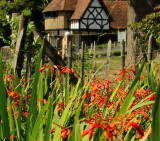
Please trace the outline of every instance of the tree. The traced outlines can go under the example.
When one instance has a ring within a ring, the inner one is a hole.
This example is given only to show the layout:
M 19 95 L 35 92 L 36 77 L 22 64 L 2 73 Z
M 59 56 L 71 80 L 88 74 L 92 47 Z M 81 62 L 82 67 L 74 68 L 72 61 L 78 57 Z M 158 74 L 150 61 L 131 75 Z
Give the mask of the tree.
M 135 29 L 141 33 L 140 35 L 139 42 L 140 46 L 141 46 L 145 49 L 147 48 L 148 44 L 148 40 L 150 35 L 152 35 L 153 38 L 152 41 L 154 44 L 154 48 L 157 49 L 159 48 L 160 38 L 160 34 L 159 36 L 160 30 L 160 6 L 158 6 L 154 8 L 154 12 L 152 12 L 152 13 L 145 16 L 145 18 L 144 18 L 139 22 L 133 22 L 133 24 L 131 26 L 132 29 Z
M 17 41 L 16 48 L 16 53 L 14 56 L 14 58 L 15 62 L 14 62 L 17 73 L 18 71 L 18 76 L 21 77 L 21 72 L 23 64 L 24 53 L 23 52 L 25 44 L 26 38 L 26 34 L 28 23 L 29 21 L 33 21 L 34 23 L 36 33 L 39 35 L 41 40 L 44 38 L 40 31 L 42 30 L 40 25 L 42 25 L 41 22 L 42 21 L 43 21 L 42 9 L 45 7 L 48 2 L 49 1 L 41 0 L 32 0 L 34 1 L 26 0 L 14 0 L 13 2 L 9 1 L 3 0 L 4 4 L 8 5 L 8 10 L 9 8 L 8 12 L 6 7 L 6 13 L 18 12 L 22 14 L 20 22 Z M 44 39 L 44 43 L 46 51 L 46 53 L 50 59 L 54 62 L 55 65 L 66 65 L 64 61 L 62 59 L 58 54 L 57 52 L 50 44 L 46 39 Z M 71 82 L 75 84 L 76 84 L 77 80 L 77 78 L 73 75 L 71 75 Z M 11 8 L 10 5 L 10 4 L 12 4 Z M 2 6 L 0 3 L 0 7 Z M 0 9 L 0 11 L 2 10 L 4 9 Z M 41 16 L 40 18 L 39 16 L 40 14 Z M 38 20 L 37 18 L 38 17 Z
M 128 24 L 129 25 L 136 21 L 137 22 L 141 21 L 146 15 L 152 12 L 153 12 L 154 7 L 158 5 L 159 3 L 160 5 L 160 1 L 158 0 L 128 0 Z M 139 36 L 139 35 L 135 29 L 134 30 L 129 26 L 128 26 L 127 31 L 127 61 L 129 66 L 134 68 L 136 63 L 138 62 L 135 62 L 135 57 L 137 57 L 133 54 L 135 54 L 134 43 L 135 38 Z

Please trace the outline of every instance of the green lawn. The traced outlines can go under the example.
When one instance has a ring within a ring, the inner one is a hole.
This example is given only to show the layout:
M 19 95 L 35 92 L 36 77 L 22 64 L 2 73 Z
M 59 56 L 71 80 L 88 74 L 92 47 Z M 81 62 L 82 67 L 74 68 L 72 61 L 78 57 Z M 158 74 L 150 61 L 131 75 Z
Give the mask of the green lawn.
M 117 71 L 118 73 L 120 69 L 121 71 L 121 57 L 119 56 L 112 56 L 110 59 L 110 63 L 109 67 L 110 69 L 109 74 L 109 78 L 112 79 L 117 73 Z M 105 57 L 99 57 L 101 58 L 96 58 L 96 69 L 100 68 L 101 67 L 101 69 L 99 70 L 98 75 L 101 75 L 103 78 L 105 76 L 106 68 L 106 62 L 107 58 Z M 103 64 L 102 68 L 101 66 L 102 64 Z

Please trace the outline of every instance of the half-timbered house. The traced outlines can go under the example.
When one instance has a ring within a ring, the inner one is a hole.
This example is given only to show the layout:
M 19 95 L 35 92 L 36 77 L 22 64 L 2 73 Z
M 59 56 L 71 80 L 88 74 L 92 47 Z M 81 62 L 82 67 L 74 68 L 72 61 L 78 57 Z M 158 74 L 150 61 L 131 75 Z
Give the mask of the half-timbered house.
M 74 35 L 77 47 L 80 41 L 82 39 L 80 38 L 82 34 L 87 34 L 108 33 L 108 38 L 112 38 L 113 40 L 117 40 L 118 31 L 119 32 L 124 32 L 126 28 L 127 22 L 126 1 L 118 1 L 112 2 L 100 0 L 52 0 L 51 2 L 43 11 L 44 16 L 45 20 L 45 29 L 50 35 L 51 36 L 56 36 L 56 35 L 62 38 L 63 38 L 64 42 L 68 42 L 66 38 L 64 37 L 67 35 Z

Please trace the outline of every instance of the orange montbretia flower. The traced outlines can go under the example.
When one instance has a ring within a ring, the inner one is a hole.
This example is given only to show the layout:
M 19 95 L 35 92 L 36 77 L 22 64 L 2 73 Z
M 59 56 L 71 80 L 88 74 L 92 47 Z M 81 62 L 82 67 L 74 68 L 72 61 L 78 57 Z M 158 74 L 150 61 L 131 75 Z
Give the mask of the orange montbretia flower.
M 122 80 L 124 78 L 128 78 L 129 80 L 133 80 L 133 79 L 132 75 L 136 75 L 136 72 L 134 70 L 126 68 L 125 68 L 119 72 L 118 75 L 118 76 L 115 80 L 115 81 Z
M 39 69 L 40 72 L 42 72 L 48 67 L 45 65 L 43 65 L 42 68 Z
M 155 99 L 155 95 L 152 95 L 150 96 L 146 99 L 145 98 L 145 102 L 147 100 L 152 101 Z
M 88 134 L 89 139 L 91 139 L 93 135 L 94 129 L 98 127 L 104 130 L 104 136 L 108 141 L 109 139 L 109 141 L 113 139 L 113 136 L 115 136 L 115 131 L 117 131 L 118 130 L 116 126 L 116 125 L 120 123 L 121 122 L 115 122 L 108 124 L 100 123 L 102 124 L 95 122 L 93 123 L 86 128 L 81 135 L 83 136 L 87 134 Z
M 68 128 L 64 128 L 64 126 L 61 130 L 61 132 L 60 136 L 61 136 L 63 140 L 67 138 L 68 136 L 69 134 L 70 136 L 72 131 Z
M 142 138 L 144 136 L 144 132 L 138 123 L 137 123 L 133 121 L 131 121 L 128 125 L 128 126 L 132 126 L 139 134 Z
M 115 122 L 105 125 L 104 131 L 105 129 L 104 136 L 108 141 L 110 141 L 114 138 L 112 137 L 115 136 L 115 131 L 118 130 L 116 125 L 120 123 L 121 122 Z
M 64 100 L 58 103 L 57 101 L 57 103 L 58 106 L 56 110 L 59 111 L 63 111 L 65 106 L 64 104 Z
M 52 133 L 56 130 L 53 128 L 52 130 L 51 128 L 49 132 Z
M 61 134 L 60 135 L 64 141 L 70 134 L 71 136 L 72 132 L 68 127 L 64 127 L 56 123 L 53 124 L 55 124 L 61 128 Z M 51 128 L 50 133 L 52 133 L 56 130 L 54 129 L 52 129 Z
M 96 123 L 93 123 L 86 128 L 81 135 L 84 136 L 87 134 L 88 134 L 89 138 L 90 139 L 91 139 L 95 128 L 98 127 L 100 127 L 100 124 L 95 122 Z
M 147 121 L 148 119 L 149 121 L 149 117 L 146 112 L 142 111 L 138 113 L 141 113 Z
M 13 97 L 17 95 L 21 95 L 17 92 L 11 91 L 9 91 L 7 92 L 9 97 Z
M 59 73 L 64 74 L 66 74 L 64 73 L 70 74 L 74 73 L 74 71 L 72 67 L 71 69 L 64 66 L 65 67 L 61 67 L 61 72 Z
M 21 115 L 26 116 L 24 117 L 28 118 L 28 112 L 22 112 Z

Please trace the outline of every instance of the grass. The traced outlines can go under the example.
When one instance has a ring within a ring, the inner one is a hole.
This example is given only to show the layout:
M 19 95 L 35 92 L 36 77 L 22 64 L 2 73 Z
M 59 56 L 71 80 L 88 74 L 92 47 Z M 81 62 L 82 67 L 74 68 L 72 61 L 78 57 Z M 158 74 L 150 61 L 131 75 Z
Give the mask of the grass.
M 111 56 L 110 61 L 110 66 L 109 64 L 110 69 L 109 73 L 110 75 L 109 74 L 109 79 L 111 79 L 115 78 L 117 74 L 121 69 L 121 57 L 119 56 Z M 105 76 L 106 66 L 106 59 L 107 61 L 106 57 L 99 57 L 101 58 L 96 58 L 96 68 L 98 68 L 104 63 L 103 67 L 99 70 L 98 75 L 100 75 Z

